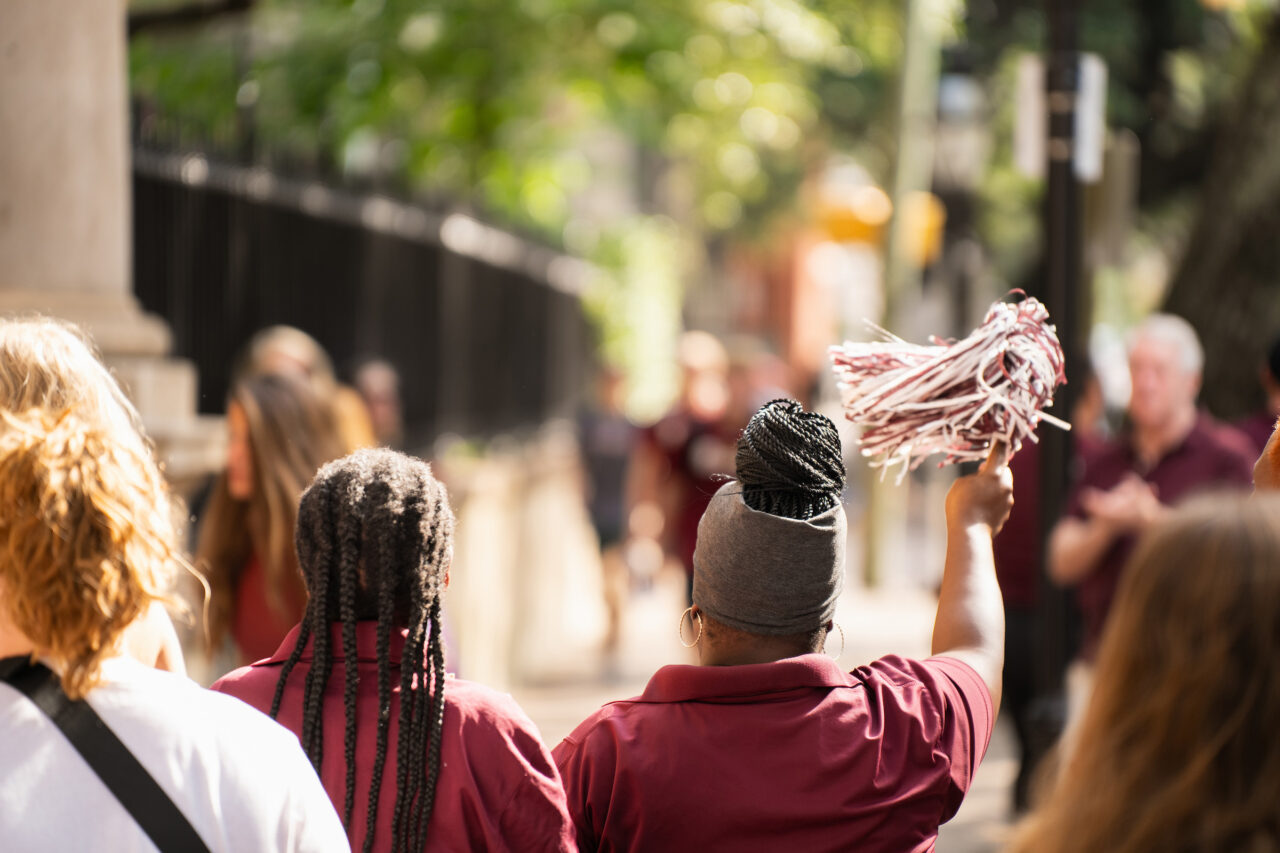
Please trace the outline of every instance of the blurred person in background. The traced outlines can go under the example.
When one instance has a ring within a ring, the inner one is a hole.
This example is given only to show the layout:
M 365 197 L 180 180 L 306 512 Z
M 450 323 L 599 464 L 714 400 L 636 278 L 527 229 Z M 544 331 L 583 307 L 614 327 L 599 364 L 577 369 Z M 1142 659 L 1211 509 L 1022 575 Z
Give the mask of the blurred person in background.
M 0 844 L 7 850 L 346 851 L 341 824 L 294 737 L 241 703 L 202 689 L 186 678 L 145 666 L 125 654 L 127 632 L 145 612 L 163 603 L 172 567 L 180 558 L 161 477 L 150 454 L 133 441 L 117 444 L 111 426 L 89 423 L 72 410 L 53 415 L 35 408 L 22 417 L 0 412 L 0 614 L 0 618 Z
M 312 385 L 316 397 L 330 407 L 346 452 L 379 443 L 369 412 L 359 392 L 338 382 L 329 356 L 316 340 L 301 330 L 291 326 L 277 325 L 260 330 L 249 340 L 237 374 L 241 376 L 268 374 L 282 374 L 299 376 Z
M 721 485 L 699 524 L 692 605 L 680 617 L 681 643 L 697 648 L 699 664 L 666 666 L 653 675 L 642 697 L 609 703 L 583 722 L 554 749 L 582 850 L 849 850 L 898 852 L 933 850 L 939 825 L 955 814 L 986 749 L 1000 697 L 1004 621 L 990 543 L 1013 502 L 1011 476 L 997 447 L 979 473 L 956 480 L 947 498 L 948 548 L 930 659 L 913 660 L 891 655 L 847 673 L 824 653 L 845 574 L 846 519 L 841 501 L 845 472 L 839 435 L 832 421 L 789 400 L 775 400 L 752 417 L 737 445 L 736 480 Z
M 607 622 L 606 633 L 602 646 L 606 674 L 616 676 L 624 610 L 630 587 L 630 573 L 622 547 L 627 527 L 627 479 L 630 462 L 635 452 L 639 431 L 624 412 L 624 377 L 620 371 L 608 365 L 598 367 L 592 405 L 581 413 L 577 421 L 587 510 L 598 539 Z
M 630 501 L 629 534 L 640 539 L 661 539 L 665 553 L 678 561 L 686 573 L 688 596 L 692 593 L 694 552 L 699 519 L 725 475 L 732 470 L 735 434 L 726 434 L 724 418 L 729 403 L 728 358 L 722 343 L 704 330 L 683 333 L 677 352 L 682 375 L 681 394 L 671 411 L 641 434 L 629 478 Z M 639 551 L 638 542 L 627 546 Z
M 1014 505 L 1007 522 L 992 543 L 1005 608 L 1006 620 L 1002 710 L 1012 722 L 1019 749 L 1019 768 L 1012 795 L 1014 813 L 1020 813 L 1028 807 L 1031 784 L 1041 749 L 1047 748 L 1057 733 L 1044 736 L 1035 728 L 1043 722 L 1036 719 L 1039 594 L 1044 559 L 1040 495 L 1041 444 L 1027 441 L 1008 463 L 1014 479 Z M 1069 379 L 1080 387 L 1071 415 L 1075 470 L 1080 472 L 1103 444 L 1105 405 L 1101 385 L 1087 361 L 1081 374 Z M 1044 424 L 1040 430 L 1055 428 Z
M 232 391 L 227 407 L 228 443 L 227 467 L 214 483 L 200 523 L 196 553 L 199 565 L 207 574 L 212 591 L 207 636 L 214 655 L 220 654 L 227 639 L 233 643 L 235 666 L 268 657 L 304 612 L 306 593 L 298 571 L 293 536 L 298 498 L 321 465 L 347 452 L 333 418 L 332 409 L 317 398 L 311 385 L 292 374 L 263 374 L 243 379 Z
M 392 364 L 381 358 L 365 359 L 359 363 L 353 374 L 354 385 L 366 408 L 377 445 L 402 450 L 404 442 L 404 427 L 402 402 L 400 394 L 400 375 Z
M 172 530 L 170 497 L 138 412 L 98 356 L 87 336 L 72 324 L 50 318 L 0 319 L 0 410 L 18 415 L 35 409 L 55 418 L 69 411 L 109 435 L 112 443 L 149 462 L 137 470 L 153 480 L 147 483 L 148 493 L 156 499 L 155 516 L 166 525 L 163 535 Z M 142 663 L 181 674 L 185 673 L 185 662 L 179 639 L 163 602 L 152 601 L 137 621 L 125 631 L 125 649 Z M 172 593 L 175 578 L 171 572 L 161 576 L 166 594 Z
M 1143 537 L 1126 569 L 1099 652 L 1096 683 L 1074 749 L 1054 787 L 1022 827 L 1010 850 L 1020 853 L 1191 851 L 1280 851 L 1280 742 L 1274 733 L 1280 715 L 1280 670 L 1274 663 L 1280 628 L 1280 499 L 1272 495 L 1253 500 L 1224 496 L 1201 499 L 1167 515 Z
M 754 413 L 771 400 L 793 397 L 792 378 L 787 364 L 756 336 L 741 335 L 730 338 L 727 347 L 729 357 L 727 379 L 729 399 L 724 416 L 725 432 L 736 436 L 744 427 Z
M 1280 416 L 1280 337 L 1277 337 L 1272 343 L 1267 353 L 1265 362 L 1258 367 L 1258 379 L 1265 398 L 1265 403 L 1262 409 L 1237 423 L 1236 427 L 1248 436 L 1257 452 L 1261 453 L 1268 441 Z
M 1137 537 L 1163 517 L 1170 507 L 1196 492 L 1223 488 L 1248 489 L 1252 478 L 1253 457 L 1243 449 L 1241 436 L 1196 409 L 1204 354 L 1192 326 L 1180 317 L 1159 314 L 1150 316 L 1133 331 L 1128 348 L 1132 390 L 1128 409 L 1129 431 L 1090 455 L 1069 500 L 1067 515 L 1054 527 L 1049 544 L 1049 573 L 1057 583 L 1074 586 L 1084 625 L 1081 653 L 1068 672 L 1068 731 L 1079 717 L 1090 688 L 1093 664 L 1116 590 Z
M 559 774 L 534 725 L 509 696 L 446 674 L 441 626 L 443 597 L 452 560 L 454 517 L 444 488 L 425 462 L 385 449 L 360 451 L 323 467 L 302 497 L 297 520 L 297 553 L 310 596 L 305 616 L 268 659 L 229 674 L 213 686 L 272 715 L 301 739 L 335 806 L 340 809 L 354 849 L 368 851 L 419 850 L 572 851 L 573 835 Z

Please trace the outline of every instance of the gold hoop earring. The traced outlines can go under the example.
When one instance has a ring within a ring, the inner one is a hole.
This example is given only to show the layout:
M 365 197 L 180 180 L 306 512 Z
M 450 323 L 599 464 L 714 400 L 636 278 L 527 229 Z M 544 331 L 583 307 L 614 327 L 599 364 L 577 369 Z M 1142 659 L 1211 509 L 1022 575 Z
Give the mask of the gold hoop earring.
M 692 606 L 682 612 L 677 626 L 678 636 L 682 646 L 686 648 L 693 648 L 699 644 L 703 631 L 703 620 L 700 613 L 694 614 Z M 689 621 L 692 629 L 693 620 L 697 618 L 698 628 L 697 636 L 694 641 L 688 644 L 684 640 L 683 627 L 686 616 L 689 616 Z
M 832 625 L 839 633 L 841 641 L 840 649 L 837 655 L 831 657 L 835 660 L 839 660 L 842 656 L 845 650 L 845 634 L 842 627 L 837 623 L 832 622 Z M 826 654 L 826 638 L 824 638 L 823 650 Z M 828 630 L 827 638 L 830 634 L 830 630 Z

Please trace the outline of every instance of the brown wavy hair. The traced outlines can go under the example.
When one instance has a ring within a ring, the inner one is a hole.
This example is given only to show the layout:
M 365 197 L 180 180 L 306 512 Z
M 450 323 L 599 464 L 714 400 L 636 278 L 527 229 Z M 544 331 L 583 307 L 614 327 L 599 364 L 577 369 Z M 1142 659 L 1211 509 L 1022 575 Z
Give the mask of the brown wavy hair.
M 1073 755 L 1041 808 L 1023 824 L 1011 850 L 1044 853 L 1105 850 L 1114 853 L 1158 851 L 1280 851 L 1280 740 L 1274 733 L 1280 714 L 1280 668 L 1275 663 L 1280 644 L 1280 497 L 1239 498 L 1222 496 L 1191 503 L 1141 540 L 1121 583 L 1101 647 L 1094 690 Z
M 162 596 L 172 566 L 180 560 L 164 494 L 154 493 L 159 479 L 152 458 L 114 440 L 112 431 L 68 411 L 58 415 L 35 409 L 21 415 L 0 411 L 0 588 L 0 604 L 13 624 L 33 643 L 35 654 L 50 657 L 60 671 L 63 688 L 73 698 L 83 697 L 98 682 L 102 660 L 118 652 L 123 631 Z
M 253 468 L 253 488 L 251 498 L 239 501 L 229 493 L 225 471 L 216 481 L 200 529 L 197 548 L 197 562 L 206 573 L 212 590 L 208 638 L 215 648 L 226 635 L 232 620 L 236 589 L 250 556 L 256 554 L 262 565 L 267 585 L 268 606 L 280 613 L 287 614 L 287 590 L 291 585 L 301 596 L 303 588 L 293 541 L 298 500 L 320 466 L 345 454 L 345 448 L 339 436 L 330 407 L 323 404 L 309 384 L 296 377 L 280 375 L 256 375 L 239 381 L 229 399 L 243 410 L 248 426 Z

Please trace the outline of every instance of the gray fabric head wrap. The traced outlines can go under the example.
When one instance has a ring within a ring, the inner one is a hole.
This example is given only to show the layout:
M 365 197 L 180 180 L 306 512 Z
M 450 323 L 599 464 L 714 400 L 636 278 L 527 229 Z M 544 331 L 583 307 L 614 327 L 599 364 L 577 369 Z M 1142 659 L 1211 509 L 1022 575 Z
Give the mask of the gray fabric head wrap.
M 719 623 L 758 635 L 793 635 L 818 629 L 832 619 L 845 577 L 846 516 L 840 504 L 808 520 L 790 519 L 750 509 L 741 497 L 742 483 L 728 482 L 717 491 L 700 521 L 694 558 L 693 602 Z

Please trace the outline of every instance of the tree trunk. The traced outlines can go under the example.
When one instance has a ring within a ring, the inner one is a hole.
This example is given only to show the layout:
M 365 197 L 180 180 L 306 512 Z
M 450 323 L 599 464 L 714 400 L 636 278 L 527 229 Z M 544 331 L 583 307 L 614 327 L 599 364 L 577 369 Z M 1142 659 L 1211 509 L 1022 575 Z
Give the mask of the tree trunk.
M 1221 134 L 1205 178 L 1194 224 L 1165 301 L 1165 310 L 1187 318 L 1199 332 L 1206 354 L 1202 400 L 1215 415 L 1229 419 L 1252 413 L 1261 403 L 1256 370 L 1280 328 L 1280 159 L 1276 148 L 1280 135 L 1280 16 L 1274 18 L 1234 110 Z

